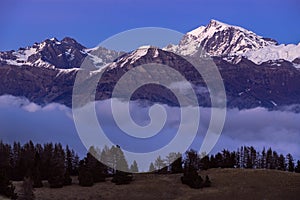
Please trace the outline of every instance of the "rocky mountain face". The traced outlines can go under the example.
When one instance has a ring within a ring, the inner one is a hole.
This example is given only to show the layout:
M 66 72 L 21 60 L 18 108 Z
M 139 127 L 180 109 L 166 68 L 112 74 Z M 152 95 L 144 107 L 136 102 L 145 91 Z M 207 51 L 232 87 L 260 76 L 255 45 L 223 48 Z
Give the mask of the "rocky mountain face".
M 112 61 L 119 56 L 123 54 L 122 53 L 107 49 L 102 47 L 98 47 L 90 49 L 88 49 L 80 44 L 75 40 L 69 37 L 66 37 L 59 42 L 56 38 L 48 39 L 40 43 L 36 43 L 33 45 L 25 48 L 21 48 L 17 51 L 11 50 L 13 51 L 0 52 L 0 61 L 1 65 L 12 65 L 19 66 L 26 65 L 36 67 L 50 68 L 63 69 L 69 69 L 80 68 L 83 61 L 87 56 L 94 66 L 92 67 L 100 67 Z
M 37 67 L 52 68 L 67 69 L 74 68 L 78 68 L 87 54 L 82 51 L 86 48 L 71 38 L 67 37 L 60 41 L 59 42 L 56 38 L 48 39 L 40 43 L 36 43 L 33 45 L 25 48 L 21 48 L 17 51 L 13 51 L 3 52 L 0 53 L 0 59 L 2 64 L 7 64 L 20 66 L 23 65 L 27 65 Z
M 300 72 L 297 68 L 300 64 L 300 45 L 278 45 L 275 40 L 264 38 L 240 27 L 229 25 L 213 20 L 206 26 L 202 26 L 186 34 L 178 45 L 170 45 L 162 49 L 150 46 L 145 46 L 128 53 L 118 52 L 101 47 L 88 49 L 69 37 L 59 41 L 53 38 L 16 51 L 0 52 L 0 95 L 9 94 L 16 96 L 23 96 L 34 102 L 41 104 L 56 102 L 71 106 L 72 92 L 76 74 L 80 71 L 85 70 L 87 75 L 91 79 L 99 73 L 103 73 L 102 77 L 97 86 L 96 99 L 101 100 L 110 98 L 115 85 L 125 73 L 131 69 L 144 64 L 156 63 L 166 65 L 180 72 L 194 87 L 200 106 L 210 106 L 209 94 L 205 83 L 200 75 L 187 59 L 199 59 L 199 51 L 201 56 L 206 55 L 211 56 L 222 76 L 224 83 L 229 107 L 243 109 L 261 106 L 272 109 L 278 109 L 284 106 L 300 104 Z M 138 89 L 132 96 L 131 100 L 145 99 L 151 102 L 158 102 L 176 106 L 178 101 L 172 92 L 165 87 L 154 84 L 149 84 Z M 149 77 L 168 78 L 167 74 L 160 71 L 147 72 Z M 78 69 L 84 63 L 85 69 Z M 135 81 L 131 79 L 125 85 Z
M 80 44 L 72 38 L 67 37 L 59 41 L 56 38 L 48 39 L 40 43 L 35 43 L 34 45 L 14 51 L 0 52 L 0 95 L 10 94 L 11 95 L 25 97 L 34 102 L 43 105 L 53 102 L 61 103 L 71 107 L 73 85 L 78 71 L 84 60 L 86 69 L 91 69 L 95 71 L 96 67 L 100 68 L 113 61 L 113 60 L 124 53 L 118 52 L 101 47 L 98 48 L 88 49 Z
M 242 57 L 238 64 L 228 62 L 220 57 L 214 57 L 213 60 L 219 70 L 224 81 L 228 103 L 228 107 L 241 109 L 259 107 L 266 107 L 271 109 L 275 109 L 282 106 L 296 104 L 300 104 L 300 89 L 297 84 L 300 84 L 300 71 L 293 66 L 293 64 L 287 61 L 273 61 L 265 62 L 259 65 Z M 208 90 L 206 89 L 206 85 L 201 76 L 189 62 L 183 57 L 176 54 L 153 47 L 139 49 L 118 59 L 114 62 L 108 65 L 104 74 L 106 81 L 99 81 L 99 88 L 106 88 L 109 92 L 113 89 L 115 84 L 125 73 L 134 67 L 149 63 L 154 63 L 163 64 L 173 68 L 180 72 L 193 85 L 199 100 L 199 104 L 203 106 L 210 106 L 210 100 Z M 153 85 L 146 87 L 142 87 L 137 90 L 132 97 L 132 99 L 145 99 L 156 102 L 166 103 L 172 105 L 179 105 L 176 99 L 169 90 L 163 87 Z M 149 73 L 149 77 L 154 76 L 164 78 L 169 76 L 158 71 L 157 73 Z M 98 99 L 104 99 L 103 92 L 98 93 Z M 129 80 L 128 84 L 136 80 Z

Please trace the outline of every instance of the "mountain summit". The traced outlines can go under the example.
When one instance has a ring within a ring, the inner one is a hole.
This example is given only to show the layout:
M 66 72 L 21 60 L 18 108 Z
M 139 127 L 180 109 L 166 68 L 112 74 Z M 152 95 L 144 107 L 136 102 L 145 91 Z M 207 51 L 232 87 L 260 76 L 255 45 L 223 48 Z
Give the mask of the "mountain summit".
M 267 46 L 274 45 L 278 43 L 274 40 L 261 37 L 252 32 L 240 27 L 226 24 L 215 20 L 211 20 L 207 26 L 201 26 L 187 33 L 182 39 L 178 45 L 172 45 L 167 47 L 166 49 L 182 55 L 192 55 L 197 52 L 199 48 L 203 48 L 210 56 L 225 56 L 240 55 L 250 50 L 258 49 Z
M 263 37 L 258 35 L 253 32 L 238 26 L 231 25 L 215 20 L 211 20 L 207 26 L 201 26 L 185 34 L 178 45 L 170 45 L 163 49 L 185 56 L 193 56 L 199 51 L 205 50 L 203 51 L 212 57 L 221 57 L 225 60 L 232 63 L 240 62 L 242 56 L 243 57 L 259 65 L 265 62 L 271 61 L 280 63 L 280 60 L 285 60 L 293 63 L 295 67 L 299 68 L 300 66 L 298 61 L 300 57 L 300 44 L 279 44 L 273 39 Z

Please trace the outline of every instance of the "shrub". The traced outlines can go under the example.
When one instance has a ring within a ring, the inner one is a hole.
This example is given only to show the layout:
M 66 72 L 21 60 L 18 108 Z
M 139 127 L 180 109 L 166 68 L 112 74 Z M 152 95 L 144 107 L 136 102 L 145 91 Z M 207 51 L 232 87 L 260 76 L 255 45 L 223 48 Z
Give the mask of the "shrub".
M 117 170 L 113 177 L 112 182 L 116 184 L 117 185 L 125 184 L 129 184 L 132 181 L 133 177 L 131 173 L 125 172 L 124 172 Z
M 0 172 L 0 195 L 3 195 L 12 199 L 17 199 L 17 194 L 15 192 L 15 187 L 9 180 L 5 172 Z
M 94 182 L 92 174 L 88 171 L 82 169 L 82 170 L 79 171 L 79 177 L 78 175 L 79 185 L 81 186 L 88 187 L 93 186 Z

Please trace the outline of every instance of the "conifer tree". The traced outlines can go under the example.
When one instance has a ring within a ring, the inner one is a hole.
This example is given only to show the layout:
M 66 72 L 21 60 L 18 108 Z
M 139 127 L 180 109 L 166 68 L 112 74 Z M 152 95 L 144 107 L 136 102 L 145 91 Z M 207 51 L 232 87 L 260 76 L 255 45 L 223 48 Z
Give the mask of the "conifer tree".
M 66 157 L 65 164 L 66 167 L 64 177 L 64 185 L 70 185 L 72 184 L 72 180 L 70 176 L 73 171 L 73 156 L 71 150 L 70 151 L 68 144 L 66 147 L 65 153 Z
M 261 164 L 261 166 L 263 169 L 267 168 L 266 163 L 266 155 L 265 146 L 262 151 Z
M 23 180 L 23 174 L 21 174 L 22 170 L 23 167 L 24 169 L 24 165 L 21 162 L 21 150 L 22 152 L 21 144 L 16 142 L 15 141 L 13 145 L 12 166 L 12 180 L 16 181 L 20 181 Z
M 65 162 L 64 152 L 62 148 L 61 144 L 55 144 L 53 155 L 51 162 L 51 167 L 50 176 L 48 177 L 48 181 L 50 185 L 51 188 L 59 188 L 63 187 L 64 183 L 65 167 L 64 161 Z
M 113 182 L 117 185 L 125 184 L 129 184 L 131 182 L 133 178 L 132 174 L 128 172 L 129 170 L 128 165 L 123 152 L 119 145 L 114 146 L 116 147 L 112 146 L 111 150 L 111 154 L 115 163 L 115 168 L 114 175 L 112 181 Z
M 300 159 L 299 161 L 298 159 L 297 164 L 295 168 L 295 172 L 297 173 L 300 173 Z
M 278 159 L 278 170 L 280 170 L 285 171 L 286 169 L 285 157 L 281 154 L 280 155 Z
M 138 173 L 139 172 L 137 163 L 134 159 L 132 166 L 131 164 L 130 171 L 133 173 Z
M 291 154 L 287 154 L 286 158 L 287 160 L 287 170 L 290 172 L 294 172 L 295 168 L 293 156 Z
M 71 175 L 75 176 L 78 175 L 79 165 L 80 159 L 78 155 L 72 150 L 73 153 L 72 153 L 74 156 L 74 158 L 72 162 L 74 163 L 72 165 L 73 167 Z
M 151 161 L 149 168 L 149 172 L 152 172 L 156 170 L 154 165 Z
M 49 177 L 50 179 L 50 172 L 52 171 L 51 167 L 53 155 L 54 148 L 52 143 L 46 143 L 48 144 L 44 144 L 44 150 L 41 156 L 41 160 L 42 164 L 41 169 L 41 175 L 43 180 L 48 180 Z
M 183 171 L 182 165 L 183 163 L 182 158 L 181 156 L 177 158 L 171 165 L 171 173 L 182 173 Z
M 67 144 L 65 152 L 66 158 L 66 170 L 69 174 L 72 173 L 73 169 L 73 158 L 71 150 L 70 150 L 68 145 Z
M 181 178 L 181 182 L 188 185 L 192 188 L 196 188 L 195 189 L 203 187 L 203 180 L 200 175 L 199 177 L 197 170 L 198 168 L 199 159 L 198 155 L 196 151 L 191 150 L 186 153 L 186 157 L 184 163 L 184 173 L 182 177 Z
M 88 170 L 89 170 L 93 177 L 93 181 L 96 182 L 100 182 L 105 181 L 106 173 L 106 166 L 99 161 L 98 159 L 100 159 L 100 156 L 96 149 L 92 146 L 93 147 L 90 147 L 88 154 L 87 152 L 86 162 L 86 166 Z
M 34 161 L 34 165 L 32 173 L 33 185 L 34 188 L 38 188 L 43 187 L 43 183 L 42 182 L 40 170 L 41 162 L 40 154 L 37 152 L 36 151 Z
M 80 187 L 81 186 L 88 187 L 93 186 L 94 182 L 92 173 L 89 170 L 86 163 L 86 159 L 79 161 L 79 173 L 78 178 Z
M 12 158 L 11 147 L 10 145 L 5 144 L 4 145 L 2 141 L 0 141 L 0 195 L 5 195 L 3 196 L 9 197 L 13 199 L 16 199 L 17 196 L 15 192 L 15 188 L 10 181 L 10 173 L 11 169 L 10 164 L 10 159 Z
M 155 161 L 155 166 L 157 170 L 159 170 L 165 167 L 166 166 L 165 161 L 161 158 L 160 154 L 157 159 Z

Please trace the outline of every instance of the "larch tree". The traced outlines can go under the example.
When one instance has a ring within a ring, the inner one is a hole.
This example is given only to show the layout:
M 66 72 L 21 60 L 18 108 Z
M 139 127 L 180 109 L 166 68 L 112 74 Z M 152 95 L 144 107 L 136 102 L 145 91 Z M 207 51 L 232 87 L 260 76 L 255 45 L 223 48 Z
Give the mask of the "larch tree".
M 138 166 L 136 161 L 134 160 L 130 168 L 130 171 L 133 173 L 138 173 L 139 171 Z

